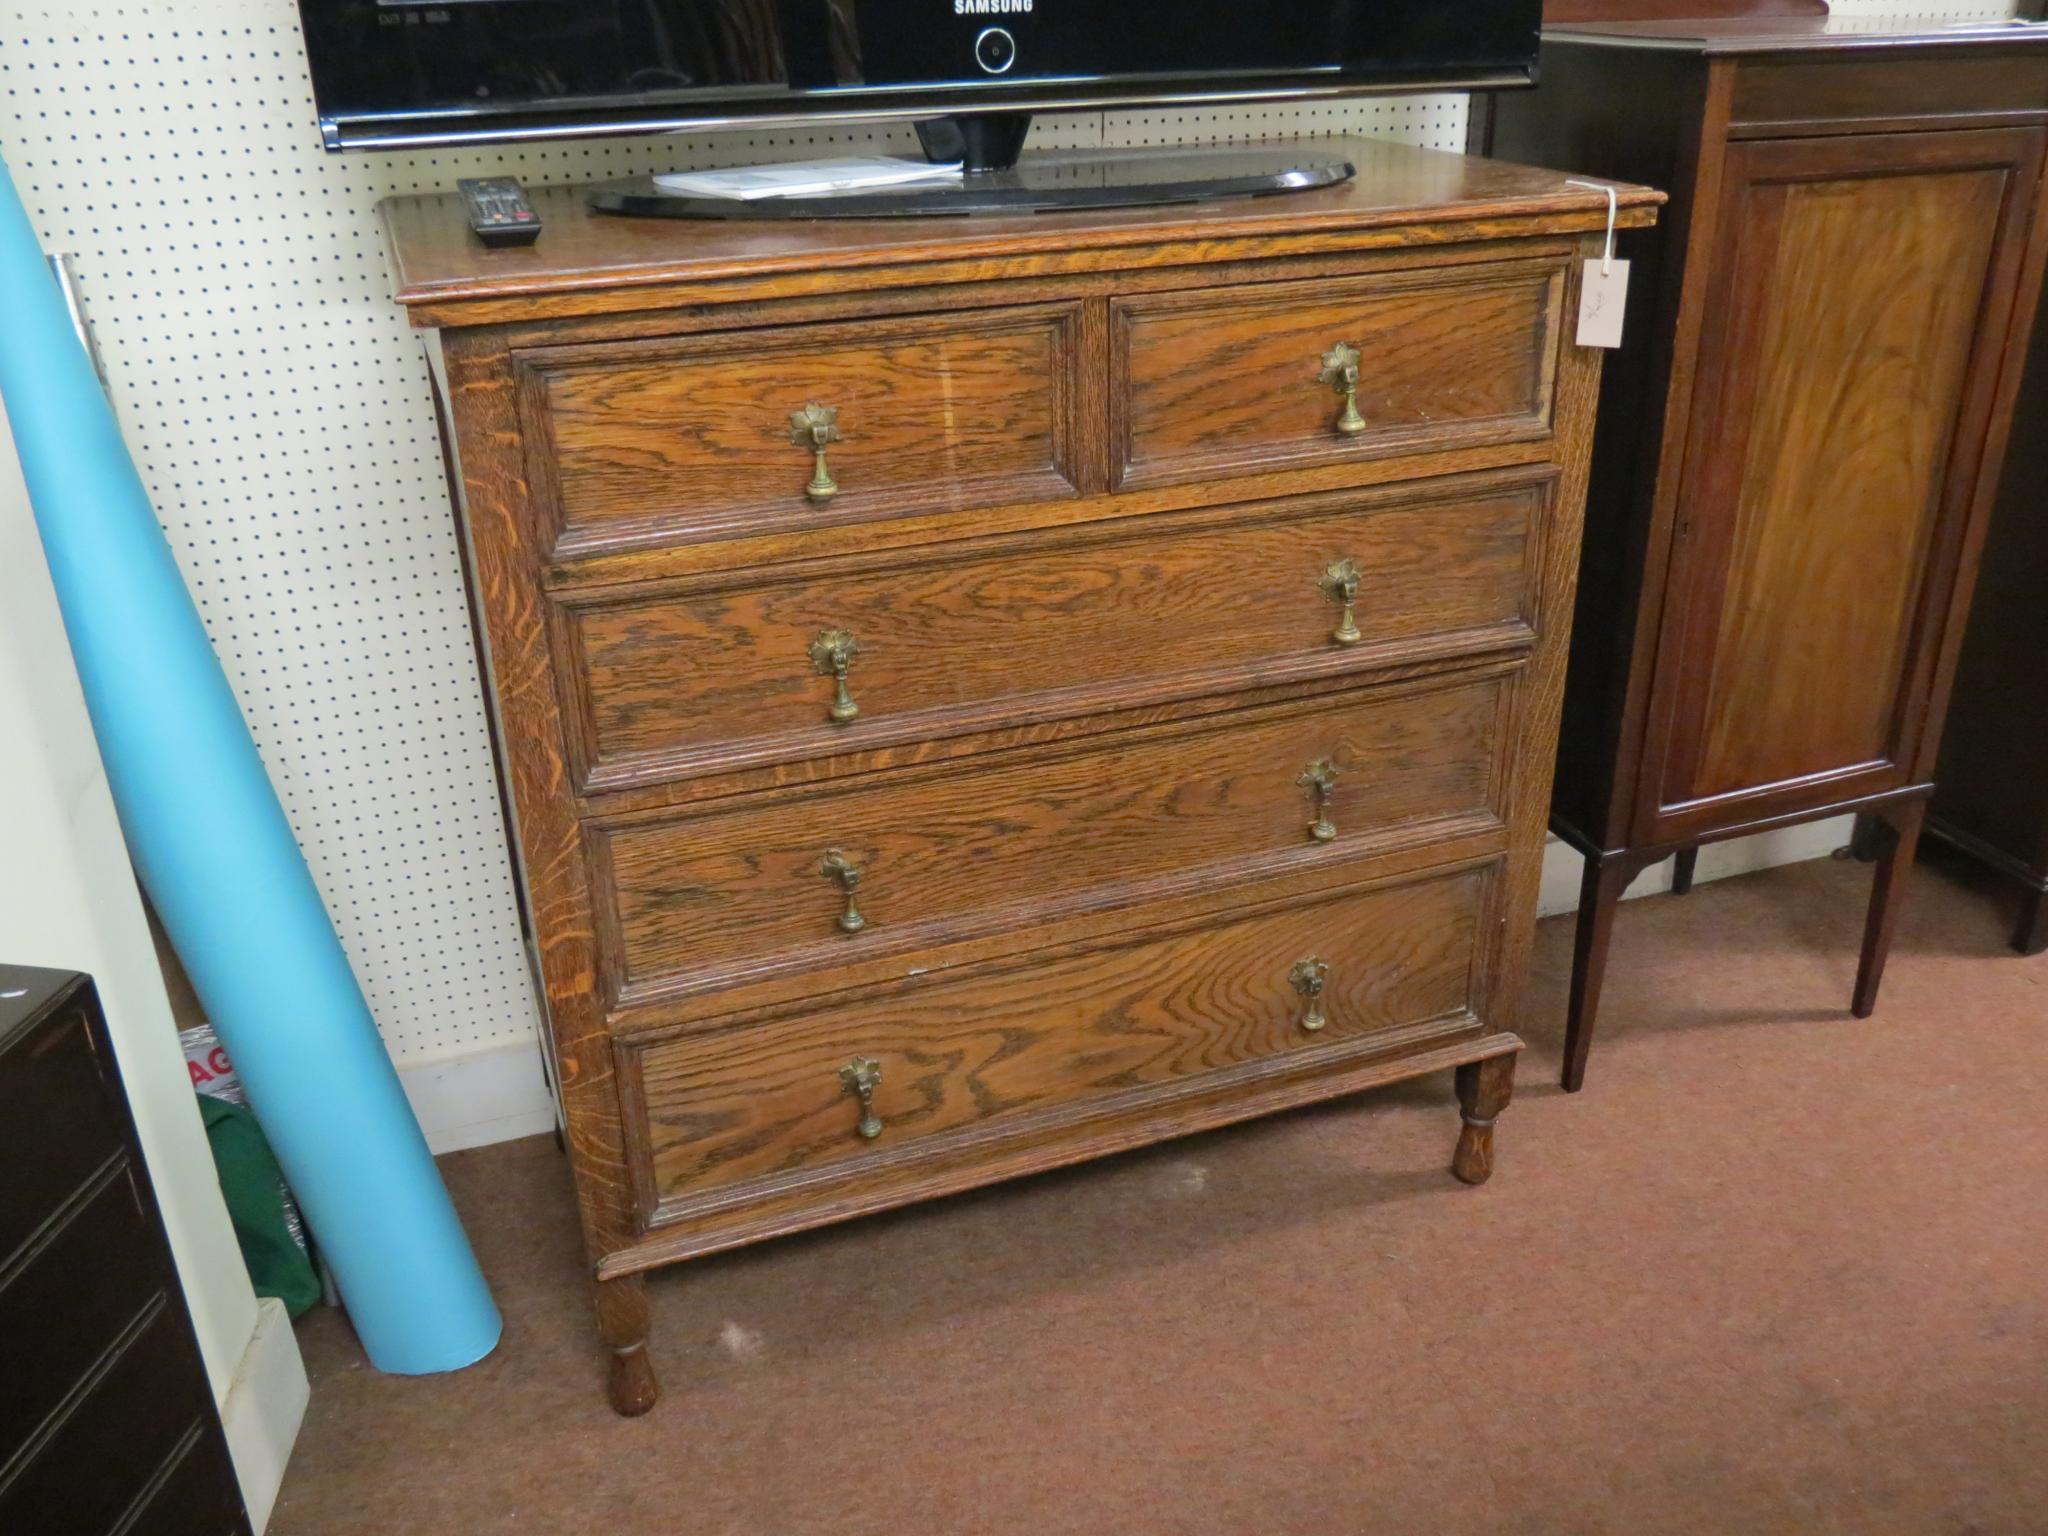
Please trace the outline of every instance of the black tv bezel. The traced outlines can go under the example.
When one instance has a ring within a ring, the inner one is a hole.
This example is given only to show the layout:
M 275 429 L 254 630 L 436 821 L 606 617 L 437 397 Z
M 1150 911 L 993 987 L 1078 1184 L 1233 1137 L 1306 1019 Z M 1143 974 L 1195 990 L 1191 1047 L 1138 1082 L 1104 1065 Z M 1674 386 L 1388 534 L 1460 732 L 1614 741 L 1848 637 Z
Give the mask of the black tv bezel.
M 319 124 L 328 151 L 366 150 L 394 151 L 558 140 L 904 122 L 969 114 L 1079 112 L 1102 110 L 1325 102 L 1381 96 L 1488 91 L 1533 86 L 1538 76 L 1534 63 L 1462 69 L 1452 74 L 1425 71 L 1350 74 L 1324 85 L 1298 76 L 1222 81 L 1189 77 L 1134 82 L 1061 80 L 992 90 L 982 82 L 861 93 L 858 103 L 841 94 L 778 92 L 757 111 L 695 112 L 654 98 L 617 96 L 551 103 L 546 108 L 320 116 Z

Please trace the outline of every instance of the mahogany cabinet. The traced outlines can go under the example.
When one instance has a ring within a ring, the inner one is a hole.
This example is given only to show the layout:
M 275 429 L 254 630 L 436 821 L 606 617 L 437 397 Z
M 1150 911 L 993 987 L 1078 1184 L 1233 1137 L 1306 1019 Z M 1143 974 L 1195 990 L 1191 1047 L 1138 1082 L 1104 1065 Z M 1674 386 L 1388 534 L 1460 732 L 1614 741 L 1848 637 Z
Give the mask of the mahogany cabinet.
M 2002 26 L 1884 35 L 1824 17 L 1584 24 L 1546 30 L 1539 91 L 1499 98 L 1490 131 L 1497 154 L 1669 187 L 1672 216 L 1656 229 L 1622 237 L 1633 266 L 1624 343 L 1605 374 L 1553 810 L 1554 829 L 1586 856 L 1563 1079 L 1570 1090 L 1582 1084 L 1616 905 L 1635 873 L 1676 853 L 1682 890 L 1700 843 L 1854 811 L 1877 829 L 1877 867 L 1853 1011 L 1870 1014 L 1933 780 L 1942 723 L 2047 247 L 2041 186 L 2048 131 L 2048 33 Z
M 1148 212 L 806 224 L 605 220 L 572 190 L 540 194 L 547 232 L 531 251 L 477 249 L 452 197 L 387 203 L 399 298 L 429 330 L 565 1124 L 617 1410 L 654 1403 L 643 1276 L 652 1267 L 1430 1072 L 1453 1072 L 1464 1118 L 1452 1171 L 1484 1180 L 1519 1041 L 1600 354 L 1572 343 L 1580 268 L 1605 229 L 1607 196 L 1555 174 L 1389 144 L 1351 144 L 1357 180 L 1315 193 Z M 1647 224 L 1661 194 L 1621 187 L 1622 223 Z
M 2005 466 L 1987 537 L 1983 568 L 1960 655 L 1927 830 L 2014 880 L 2023 894 L 2011 943 L 2024 955 L 2048 953 L 2048 322 L 2038 316 Z

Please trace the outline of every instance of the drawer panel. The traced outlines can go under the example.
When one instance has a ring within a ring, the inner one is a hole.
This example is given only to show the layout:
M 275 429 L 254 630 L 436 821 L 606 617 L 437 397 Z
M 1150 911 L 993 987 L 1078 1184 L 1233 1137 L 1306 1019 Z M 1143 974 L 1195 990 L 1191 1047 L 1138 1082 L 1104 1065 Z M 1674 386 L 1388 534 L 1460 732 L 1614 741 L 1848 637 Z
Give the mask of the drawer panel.
M 948 1146 L 972 1138 L 985 1156 L 988 1134 L 1029 1134 L 1050 1119 L 1116 1115 L 1182 1091 L 1216 1089 L 1341 1057 L 1376 1034 L 1469 1015 L 1491 870 L 1470 869 L 1176 935 L 1027 965 L 967 980 L 913 982 L 896 994 L 769 1023 L 623 1050 L 628 1119 L 646 1139 L 637 1156 L 644 1204 L 655 1220 L 681 1218 L 698 1202 L 773 1191 L 795 1180 L 867 1177 L 878 1164 L 946 1154 Z M 1327 961 L 1319 1030 L 1304 1029 L 1309 1008 L 1289 978 L 1298 961 Z M 881 1127 L 872 1140 L 862 1136 L 860 1102 L 840 1074 L 861 1061 L 876 1064 L 871 1110 Z
M 1078 303 L 1058 304 L 520 352 L 515 361 L 531 489 L 558 559 L 764 530 L 1075 496 Z M 807 492 L 816 469 L 813 447 L 794 441 L 793 414 L 814 403 L 835 413 L 824 465 L 836 492 L 828 500 Z
M 1123 299 L 1114 303 L 1112 398 L 1124 488 L 1549 436 L 1565 269 L 1558 260 L 1431 269 Z M 1344 431 L 1345 396 L 1323 371 L 1339 344 L 1356 353 L 1356 421 Z
M 201 1432 L 211 1406 L 205 1399 L 205 1380 L 185 1316 L 174 1301 L 158 1304 L 83 1398 L 77 1401 L 32 1457 L 0 1491 L 0 1531 L 45 1536 L 106 1536 L 176 1454 Z
M 154 1258 L 155 1238 L 145 1217 L 131 1169 L 125 1165 L 0 1287 L 0 1338 L 8 1341 L 10 1385 L 0 1396 L 0 1464 L 33 1433 L 159 1293 L 161 1282 Z
M 782 971 L 819 968 L 1021 927 L 1160 894 L 1355 859 L 1404 830 L 1411 842 L 1463 816 L 1467 828 L 1490 821 L 1508 675 L 1498 671 L 1475 679 L 1370 691 L 1119 736 L 1110 747 L 967 764 L 951 771 L 777 799 L 741 810 L 617 823 L 593 829 L 607 982 L 615 1003 L 700 992 Z
M 1126 520 L 1062 536 L 946 547 L 830 576 L 607 593 L 562 596 L 558 636 L 571 760 L 585 790 L 618 787 L 746 764 L 809 757 L 1526 641 L 1536 543 L 1555 477 L 1547 468 L 1383 493 L 1347 492 L 1230 510 Z M 1356 571 L 1353 644 L 1338 643 L 1343 608 L 1325 584 L 1333 563 L 1348 560 Z M 855 642 L 845 681 L 856 718 L 834 723 L 833 635 Z
M 34 1155 L 9 1159 L 6 1194 L 0 1197 L 0 1268 L 6 1267 L 40 1226 L 124 1146 L 123 1130 L 84 1007 L 74 1004 L 14 1043 L 0 1078 L 0 1126 L 47 1126 Z

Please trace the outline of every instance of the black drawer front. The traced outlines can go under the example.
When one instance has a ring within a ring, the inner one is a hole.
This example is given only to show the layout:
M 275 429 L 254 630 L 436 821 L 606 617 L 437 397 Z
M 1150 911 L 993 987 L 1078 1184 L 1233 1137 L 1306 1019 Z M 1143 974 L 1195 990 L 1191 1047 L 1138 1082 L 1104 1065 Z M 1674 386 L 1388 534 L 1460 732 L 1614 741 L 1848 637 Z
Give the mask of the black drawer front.
M 232 1495 L 236 1485 L 224 1438 L 209 1426 L 191 1438 L 188 1447 L 128 1523 L 124 1536 L 247 1536 L 248 1530 L 239 1501 Z
M 30 1254 L 0 1289 L 0 1340 L 7 1341 L 7 1387 L 0 1391 L 0 1463 L 4 1463 L 39 1428 L 64 1398 L 108 1352 L 161 1289 L 152 1264 L 136 1261 L 156 1240 L 144 1218 L 130 1169 L 124 1164 L 90 1200 Z
M 0 1491 L 0 1532 L 55 1536 L 106 1536 L 123 1514 L 152 1488 L 170 1459 L 203 1423 L 210 1404 L 199 1401 L 195 1385 L 202 1381 L 185 1319 L 171 1307 L 160 1306 L 98 1381 Z
M 9 1158 L 7 1177 L 0 1181 L 0 1269 L 10 1264 L 26 1241 L 125 1143 L 121 1123 L 112 1106 L 83 1008 L 73 1004 L 59 1017 L 17 1039 L 0 1060 L 0 1123 L 14 1134 L 33 1135 L 34 1145 Z

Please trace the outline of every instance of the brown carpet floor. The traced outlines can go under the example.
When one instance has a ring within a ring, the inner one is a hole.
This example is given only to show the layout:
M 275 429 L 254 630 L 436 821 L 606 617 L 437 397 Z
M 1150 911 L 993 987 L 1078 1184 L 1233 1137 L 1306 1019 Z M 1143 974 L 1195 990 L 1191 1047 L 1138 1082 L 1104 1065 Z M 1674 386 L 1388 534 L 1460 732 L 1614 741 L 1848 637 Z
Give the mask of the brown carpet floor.
M 1629 904 L 1620 917 L 1604 1019 L 1583 1095 L 1556 1089 L 1569 923 L 1544 925 L 1529 1051 L 1491 1185 L 1466 1191 L 1445 1172 L 1456 1120 L 1447 1077 L 672 1270 L 654 1280 L 655 1355 L 668 1395 L 649 1418 L 621 1422 L 604 1407 L 565 1169 L 547 1137 L 459 1155 L 444 1164 L 507 1318 L 497 1354 L 456 1376 L 408 1381 L 370 1371 L 336 1313 L 300 1325 L 314 1396 L 271 1529 L 278 1536 L 624 1532 L 716 1536 L 1209 1533 L 1945 1533 L 2048 1533 L 2048 963 L 2007 953 L 2005 893 L 1949 864 L 1922 865 L 1877 1018 L 1860 1024 L 1846 1014 L 1867 870 L 1825 860 Z

